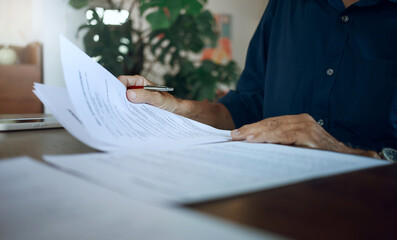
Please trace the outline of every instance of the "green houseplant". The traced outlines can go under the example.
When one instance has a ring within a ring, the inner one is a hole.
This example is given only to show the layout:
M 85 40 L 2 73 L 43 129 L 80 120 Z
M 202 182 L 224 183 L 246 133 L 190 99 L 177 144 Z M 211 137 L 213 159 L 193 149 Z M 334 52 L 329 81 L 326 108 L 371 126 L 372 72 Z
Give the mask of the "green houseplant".
M 175 88 L 175 96 L 183 98 L 201 100 L 215 100 L 217 83 L 230 84 L 238 80 L 239 70 L 234 60 L 221 64 L 208 60 L 201 60 L 193 56 L 199 54 L 205 46 L 214 46 L 218 39 L 218 30 L 213 16 L 205 7 L 207 0 L 130 0 L 122 1 L 107 0 L 105 8 L 119 10 L 128 9 L 129 15 L 128 19 L 120 25 L 109 25 L 104 23 L 104 18 L 98 13 L 98 9 L 88 0 L 69 0 L 69 4 L 77 9 L 89 6 L 91 15 L 86 24 L 80 26 L 79 30 L 87 29 L 83 39 L 86 52 L 116 76 L 123 74 L 134 75 L 146 75 L 153 70 L 153 66 L 160 64 L 166 70 L 162 77 L 166 85 Z

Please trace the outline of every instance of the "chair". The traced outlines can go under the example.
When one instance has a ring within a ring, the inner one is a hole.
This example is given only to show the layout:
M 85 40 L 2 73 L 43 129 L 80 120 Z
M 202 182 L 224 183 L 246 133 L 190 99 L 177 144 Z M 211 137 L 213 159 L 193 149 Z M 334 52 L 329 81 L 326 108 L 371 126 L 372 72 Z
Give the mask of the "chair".
M 30 44 L 25 47 L 21 47 L 11 46 L 17 53 L 19 61 L 17 64 L 9 65 L 0 65 L 0 114 L 10 114 L 33 113 L 43 113 L 43 106 L 39 99 L 32 92 L 34 82 L 42 83 L 42 47 L 40 43 L 35 42 Z

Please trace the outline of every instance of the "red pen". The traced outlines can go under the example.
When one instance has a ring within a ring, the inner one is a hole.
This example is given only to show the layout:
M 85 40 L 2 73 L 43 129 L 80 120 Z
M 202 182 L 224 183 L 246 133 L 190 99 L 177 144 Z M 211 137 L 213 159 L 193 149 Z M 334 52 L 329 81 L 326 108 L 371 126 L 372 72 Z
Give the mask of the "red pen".
M 126 88 L 129 89 L 142 89 L 156 91 L 173 91 L 174 89 L 175 88 L 166 87 L 168 86 L 154 85 L 149 85 L 145 86 L 130 86 Z

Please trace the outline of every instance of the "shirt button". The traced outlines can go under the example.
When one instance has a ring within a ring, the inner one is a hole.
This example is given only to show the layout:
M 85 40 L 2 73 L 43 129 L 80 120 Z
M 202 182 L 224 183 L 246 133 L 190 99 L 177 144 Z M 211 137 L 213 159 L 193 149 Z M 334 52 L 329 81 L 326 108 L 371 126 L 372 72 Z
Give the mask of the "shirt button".
M 327 71 L 327 75 L 330 76 L 334 75 L 334 69 L 330 68 L 328 68 Z
M 321 127 L 324 126 L 324 120 L 323 119 L 319 119 L 317 122 Z
M 347 23 L 349 21 L 349 17 L 346 15 L 341 17 L 342 22 Z
M 334 74 L 334 70 L 332 68 L 328 68 L 330 69 L 327 69 L 326 73 L 328 76 L 332 76 Z

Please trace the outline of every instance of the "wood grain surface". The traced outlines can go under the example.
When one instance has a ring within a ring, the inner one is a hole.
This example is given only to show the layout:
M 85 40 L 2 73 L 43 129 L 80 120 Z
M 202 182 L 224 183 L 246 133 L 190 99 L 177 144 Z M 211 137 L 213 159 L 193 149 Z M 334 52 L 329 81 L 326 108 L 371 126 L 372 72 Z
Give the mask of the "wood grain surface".
M 185 206 L 207 214 L 255 228 L 273 232 L 290 238 L 303 239 L 397 239 L 397 164 L 348 173 L 331 177 L 317 179 L 283 187 L 225 199 Z M 42 162 L 42 154 L 66 154 L 95 152 L 96 151 L 80 142 L 63 129 L 18 131 L 0 133 L 0 159 L 8 158 L 23 155 L 28 155 Z

